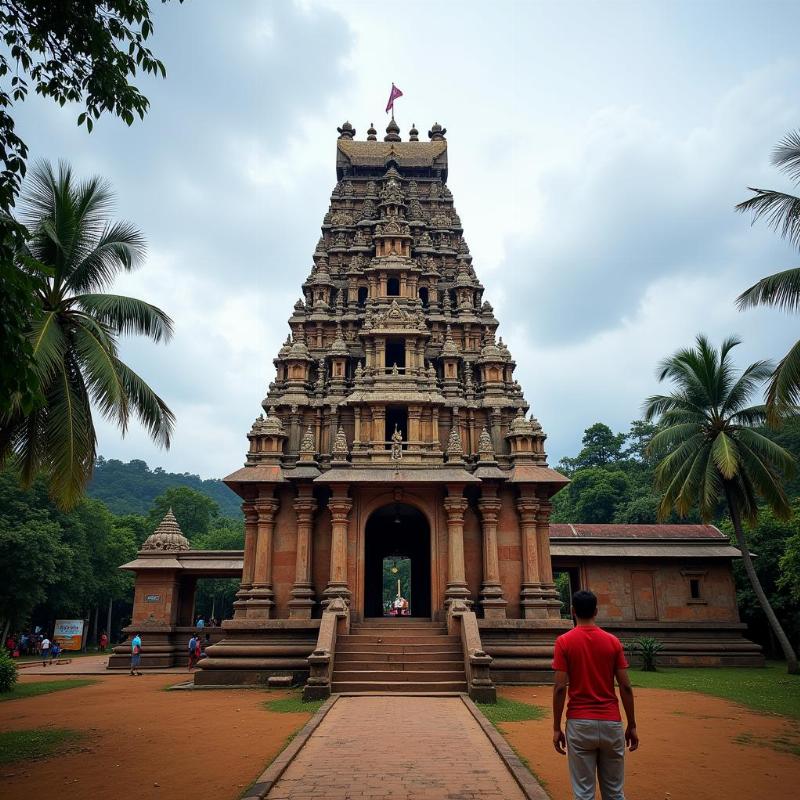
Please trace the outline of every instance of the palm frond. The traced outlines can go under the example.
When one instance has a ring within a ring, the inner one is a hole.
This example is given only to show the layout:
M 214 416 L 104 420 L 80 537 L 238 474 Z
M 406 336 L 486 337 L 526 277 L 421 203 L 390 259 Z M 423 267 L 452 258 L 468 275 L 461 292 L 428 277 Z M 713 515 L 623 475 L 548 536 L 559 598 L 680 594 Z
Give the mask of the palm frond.
M 749 400 L 752 395 L 770 376 L 774 369 L 774 364 L 766 359 L 750 364 L 728 388 L 721 406 L 722 413 L 729 414 L 738 412 Z
M 723 484 L 721 476 L 714 462 L 710 446 L 706 449 L 705 468 L 698 494 L 699 504 L 698 509 L 702 520 L 707 523 L 712 519 L 723 495 Z
M 151 437 L 161 446 L 169 448 L 175 420 L 174 414 L 165 403 L 146 383 L 142 378 L 121 361 L 117 360 L 117 370 L 128 397 L 130 409 L 135 412 L 140 421 Z
M 77 364 L 68 356 L 64 361 L 62 368 L 52 383 L 47 398 L 47 414 L 44 433 L 45 441 L 45 456 L 49 470 L 49 483 L 52 496 L 60 507 L 67 509 L 73 507 L 80 499 L 91 474 L 96 454 L 96 436 L 92 420 L 87 391 Z
M 146 250 L 146 243 L 143 235 L 139 229 L 127 222 L 116 222 L 107 226 L 97 239 L 93 240 L 71 272 L 68 281 L 70 290 L 80 292 L 96 290 L 110 285 L 120 272 L 133 270 L 142 263 Z
M 773 152 L 772 162 L 795 181 L 800 180 L 800 130 L 795 130 L 786 135 L 782 141 L 776 146 Z
M 761 279 L 738 297 L 736 302 L 740 310 L 760 305 L 770 305 L 786 311 L 795 312 L 800 308 L 800 268 L 795 267 L 787 269 Z
M 769 423 L 774 425 L 785 415 L 800 404 L 800 341 L 797 341 L 778 364 L 768 385 L 766 398 L 767 416 Z
M 741 448 L 746 470 L 759 494 L 767 501 L 771 510 L 780 518 L 787 519 L 791 516 L 791 507 L 779 476 L 775 471 L 770 462 L 742 441 Z
M 790 194 L 776 191 L 750 187 L 750 191 L 755 192 L 754 196 L 736 206 L 736 211 L 753 213 L 752 224 L 763 218 L 769 226 L 796 247 L 800 247 L 800 198 Z
M 671 425 L 659 431 L 655 434 L 647 445 L 646 452 L 650 455 L 655 455 L 674 446 L 679 445 L 696 436 L 702 435 L 702 431 L 699 425 L 695 422 L 685 422 L 680 424 Z
M 128 422 L 128 398 L 117 369 L 118 360 L 116 343 L 97 322 L 82 315 L 75 315 L 72 333 L 75 344 L 75 353 L 82 370 L 87 387 L 95 404 L 106 418 L 115 420 L 124 431 Z
M 87 314 L 108 327 L 116 334 L 142 334 L 158 342 L 163 339 L 169 341 L 173 333 L 173 323 L 170 317 L 158 307 L 134 298 L 107 294 L 83 294 L 74 298 L 74 302 Z
M 739 430 L 736 434 L 738 441 L 755 453 L 765 462 L 773 466 L 787 477 L 791 478 L 795 474 L 796 466 L 795 458 L 791 453 L 776 442 L 757 431 L 749 428 Z
M 712 446 L 712 456 L 716 465 L 725 480 L 730 480 L 735 476 L 738 470 L 739 464 L 739 456 L 735 441 L 724 432 L 720 431 L 714 440 Z
M 765 424 L 767 417 L 767 409 L 766 405 L 763 404 L 740 409 L 729 416 L 728 420 L 730 424 L 738 427 L 756 427 Z
M 31 321 L 31 327 L 28 335 L 32 350 L 34 364 L 40 380 L 43 384 L 47 383 L 63 361 L 68 346 L 61 326 L 58 311 L 47 311 Z

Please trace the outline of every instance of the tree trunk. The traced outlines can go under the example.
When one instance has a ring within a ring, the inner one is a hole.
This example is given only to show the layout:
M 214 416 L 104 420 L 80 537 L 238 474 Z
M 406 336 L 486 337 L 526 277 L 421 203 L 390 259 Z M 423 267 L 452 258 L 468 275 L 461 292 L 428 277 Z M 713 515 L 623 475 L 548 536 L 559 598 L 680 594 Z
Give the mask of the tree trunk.
M 0 647 L 5 646 L 5 642 L 7 638 L 10 627 L 11 622 L 10 618 L 7 618 L 4 623 L 3 628 L 2 637 L 0 640 Z
M 112 637 L 111 630 L 112 620 L 113 598 L 109 598 L 109 602 L 108 606 L 107 617 L 106 633 L 108 637 L 109 644 L 113 643 L 112 642 Z
M 741 517 L 735 492 L 728 481 L 724 481 L 725 491 L 738 546 L 741 552 L 742 558 L 746 573 L 763 611 L 782 649 L 787 662 L 787 673 L 796 674 L 800 673 L 797 656 L 794 651 L 791 644 L 773 610 L 758 578 L 745 538 L 742 526 Z
M 98 630 L 99 618 L 99 604 L 96 604 L 94 609 L 93 632 L 93 636 L 92 641 L 97 643 L 98 638 L 99 634 Z

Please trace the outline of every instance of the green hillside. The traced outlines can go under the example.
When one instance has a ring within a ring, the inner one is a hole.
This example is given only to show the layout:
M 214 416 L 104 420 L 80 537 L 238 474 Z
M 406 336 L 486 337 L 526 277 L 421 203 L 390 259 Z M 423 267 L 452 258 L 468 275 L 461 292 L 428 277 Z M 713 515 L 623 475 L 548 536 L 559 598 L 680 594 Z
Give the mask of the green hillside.
M 175 487 L 188 487 L 204 494 L 218 504 L 222 516 L 241 518 L 240 498 L 218 479 L 202 479 L 197 475 L 186 473 L 170 473 L 158 467 L 151 470 L 143 460 L 132 460 L 126 463 L 118 460 L 99 457 L 96 463 L 94 474 L 87 491 L 90 497 L 101 500 L 115 515 L 134 514 L 148 515 L 154 499 L 168 489 Z

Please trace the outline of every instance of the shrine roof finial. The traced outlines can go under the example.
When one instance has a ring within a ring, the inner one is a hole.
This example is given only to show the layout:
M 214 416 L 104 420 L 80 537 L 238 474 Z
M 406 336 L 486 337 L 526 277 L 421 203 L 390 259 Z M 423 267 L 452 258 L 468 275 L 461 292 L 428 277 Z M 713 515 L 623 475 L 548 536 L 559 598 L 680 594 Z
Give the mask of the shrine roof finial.
M 414 123 L 412 123 L 412 126 L 409 132 L 409 141 L 419 141 L 419 132 Z
M 346 121 L 337 130 L 339 134 L 339 139 L 347 139 L 352 140 L 356 133 L 356 131 L 350 122 Z
M 401 138 L 399 134 L 400 129 L 393 116 L 386 128 L 386 135 L 384 138 L 384 142 L 400 142 Z
M 183 534 L 170 506 L 158 527 L 144 542 L 141 549 L 147 551 L 184 551 L 190 549 L 190 543 Z
M 431 141 L 439 141 L 444 140 L 447 130 L 441 126 L 437 121 L 429 131 L 428 134 Z
M 377 132 L 374 126 L 374 123 L 370 123 L 370 126 L 367 131 L 367 141 L 377 141 Z

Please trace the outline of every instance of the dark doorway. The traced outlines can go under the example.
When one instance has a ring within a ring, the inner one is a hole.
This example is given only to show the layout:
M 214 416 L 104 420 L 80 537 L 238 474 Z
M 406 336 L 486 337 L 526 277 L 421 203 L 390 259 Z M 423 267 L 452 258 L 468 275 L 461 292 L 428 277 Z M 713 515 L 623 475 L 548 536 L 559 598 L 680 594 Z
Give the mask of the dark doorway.
M 408 412 L 406 407 L 401 407 L 389 406 L 386 411 L 386 440 L 390 441 L 396 426 L 402 437 L 403 442 L 406 442 L 408 437 L 407 432 Z
M 400 296 L 400 283 L 399 278 L 393 277 L 388 279 L 387 284 L 387 296 Z
M 390 369 L 396 364 L 398 368 L 404 368 L 406 364 L 405 359 L 406 348 L 404 339 L 399 339 L 391 338 L 386 341 L 385 358 L 385 366 Z
M 573 594 L 582 588 L 580 577 L 580 570 L 578 566 L 563 566 L 553 565 L 554 577 L 554 581 L 559 594 L 562 605 L 561 610 L 561 617 L 565 619 L 571 619 L 571 599 Z
M 357 297 L 357 304 L 360 306 L 364 306 L 366 302 L 368 294 L 368 290 L 367 287 L 359 287 Z
M 398 565 L 407 558 L 410 562 L 410 576 L 408 582 L 408 616 L 431 618 L 431 571 L 430 534 L 427 520 L 421 512 L 409 505 L 400 503 L 392 503 L 377 510 L 370 517 L 366 524 L 364 565 L 365 573 L 364 617 L 382 617 L 384 613 L 384 559 L 391 559 L 390 564 L 396 559 Z

